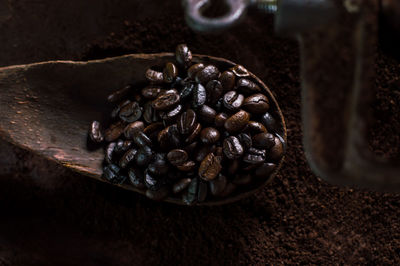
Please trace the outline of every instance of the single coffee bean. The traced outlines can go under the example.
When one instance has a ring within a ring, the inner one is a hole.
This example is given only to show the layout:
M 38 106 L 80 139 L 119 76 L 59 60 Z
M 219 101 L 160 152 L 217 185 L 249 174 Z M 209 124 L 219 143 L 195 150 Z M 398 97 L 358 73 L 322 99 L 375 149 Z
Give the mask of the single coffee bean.
M 221 83 L 222 87 L 224 91 L 229 91 L 234 89 L 236 78 L 234 73 L 230 71 L 224 71 L 219 78 L 219 80 Z
M 121 108 L 119 115 L 120 119 L 126 122 L 131 123 L 137 121 L 142 115 L 142 110 L 138 102 L 135 101 L 128 104 Z
M 251 134 L 266 133 L 267 131 L 267 130 L 264 125 L 258 122 L 254 121 L 249 121 L 246 127 L 245 131 Z
M 265 150 L 263 150 L 257 149 L 252 147 L 245 153 L 243 157 L 243 161 L 250 164 L 259 164 L 264 162 L 266 158 L 266 154 Z
M 152 144 L 151 140 L 146 134 L 141 131 L 139 131 L 135 133 L 133 140 L 135 144 L 139 147 L 152 146 Z
M 178 69 L 173 63 L 169 62 L 168 62 L 165 67 L 163 71 L 163 76 L 165 84 L 166 83 L 171 83 L 175 80 L 178 75 Z
M 176 91 L 170 90 L 171 91 L 167 91 L 156 98 L 152 103 L 152 107 L 156 110 L 169 110 L 173 108 L 178 104 L 180 100 L 180 96 L 179 95 Z
M 244 151 L 246 151 L 250 148 L 252 147 L 253 143 L 252 144 L 252 139 L 250 135 L 245 133 L 241 133 L 237 136 L 239 140 L 243 147 Z
M 185 101 L 191 98 L 195 85 L 194 83 L 189 83 L 187 84 L 186 84 L 180 93 L 180 97 L 181 101 Z
M 130 92 L 132 88 L 132 86 L 130 85 L 128 85 L 124 87 L 123 88 L 116 91 L 111 94 L 107 97 L 108 102 L 113 103 L 117 102 L 121 100 L 127 96 Z
M 183 148 L 188 154 L 194 154 L 196 150 L 198 143 L 199 142 L 195 141 L 188 145 Z
M 200 134 L 202 127 L 200 123 L 197 123 L 192 133 L 185 139 L 185 143 L 192 143 Z
M 216 80 L 212 80 L 208 82 L 205 87 L 206 89 L 207 99 L 207 103 L 213 105 L 216 103 L 223 93 L 223 88 L 220 81 Z
M 222 168 L 220 162 L 216 156 L 212 153 L 209 153 L 204 159 L 201 163 L 198 171 L 199 177 L 205 180 L 211 180 L 215 179 L 220 172 Z
M 226 93 L 225 94 L 223 98 L 223 103 L 225 107 L 226 108 L 231 111 L 237 111 L 241 106 L 244 100 L 244 96 L 241 94 L 239 94 L 235 91 L 230 91 Z
M 224 125 L 225 129 L 230 133 L 240 132 L 246 126 L 249 121 L 250 117 L 250 114 L 245 111 L 241 110 L 240 111 L 233 115 L 227 119 Z
M 126 168 L 128 165 L 134 161 L 134 158 L 137 152 L 137 150 L 135 149 L 130 149 L 122 156 L 119 162 L 119 166 L 122 168 Z
M 177 194 L 181 192 L 187 188 L 191 182 L 193 180 L 190 178 L 185 178 L 181 179 L 177 182 L 174 184 L 172 189 L 173 193 Z
M 267 97 L 263 94 L 257 93 L 259 94 L 254 94 L 246 98 L 243 103 L 243 108 L 246 110 L 251 113 L 258 114 L 262 114 L 266 112 L 269 108 L 269 101 Z
M 216 115 L 216 111 L 212 108 L 206 105 L 203 105 L 198 111 L 198 115 L 200 120 L 210 124 L 214 122 Z
M 245 94 L 256 93 L 261 91 L 261 89 L 257 84 L 250 80 L 246 79 L 239 79 L 237 82 L 236 86 L 238 91 L 245 93 Z
M 148 125 L 147 127 L 143 129 L 143 133 L 147 135 L 150 139 L 155 141 L 156 140 L 159 133 L 164 127 L 163 123 L 161 122 L 156 122 Z
M 123 107 L 131 102 L 130 100 L 126 100 L 124 101 L 119 104 L 112 110 L 111 114 L 111 118 L 116 119 L 118 115 L 122 107 Z
M 194 79 L 196 74 L 196 73 L 205 68 L 205 65 L 202 63 L 199 63 L 195 64 L 188 68 L 187 73 L 187 74 L 189 78 Z
M 122 122 L 118 122 L 114 124 L 113 124 L 105 131 L 104 135 L 104 139 L 108 142 L 112 142 L 118 139 L 122 134 L 124 130 L 124 125 Z
M 205 128 L 201 131 L 200 136 L 201 141 L 206 144 L 212 144 L 216 143 L 219 139 L 220 138 L 220 134 L 218 130 L 214 128 L 210 127 L 206 128 Z
M 235 175 L 234 179 L 232 181 L 233 184 L 238 185 L 246 185 L 251 183 L 252 179 L 252 175 L 250 174 L 246 174 L 242 173 L 244 174 L 239 174 Z
M 193 93 L 192 100 L 192 104 L 193 108 L 197 109 L 198 108 L 205 104 L 207 97 L 206 90 L 203 85 L 199 84 L 195 84 L 193 90 L 192 95 Z
M 159 190 L 154 190 L 148 189 L 145 194 L 147 198 L 157 201 L 160 201 L 164 199 L 168 196 L 170 191 L 169 190 L 167 186 L 165 186 L 158 189 Z
M 156 112 L 153 108 L 151 102 L 148 102 L 144 104 L 143 119 L 146 121 L 144 122 L 151 124 L 149 123 L 156 122 L 158 120 Z
M 192 109 L 188 109 L 187 111 L 182 113 L 179 118 L 177 122 L 178 129 L 181 134 L 187 134 L 191 133 L 194 129 L 196 125 L 196 114 Z
M 101 127 L 100 122 L 96 121 L 93 121 L 90 128 L 89 135 L 91 140 L 95 142 L 100 143 L 104 140 L 104 136 L 101 130 Z
M 182 200 L 185 204 L 189 205 L 194 204 L 197 198 L 198 185 L 199 181 L 198 178 L 193 178 L 190 183 L 186 192 L 186 193 L 183 194 Z
M 157 158 L 157 156 L 156 154 L 154 161 L 149 164 L 147 169 L 149 172 L 151 174 L 155 176 L 163 176 L 167 174 L 170 169 L 166 160 L 161 158 Z
M 143 131 L 144 129 L 144 123 L 141 121 L 135 121 L 135 122 L 128 124 L 124 129 L 124 136 L 128 139 L 133 139 L 135 133 L 138 132 Z
M 141 90 L 141 93 L 144 98 L 149 99 L 156 99 L 161 93 L 165 91 L 162 87 L 153 85 L 149 85 Z
M 116 143 L 114 142 L 112 142 L 108 144 L 106 148 L 106 152 L 105 159 L 108 164 L 112 164 L 113 160 L 113 156 L 115 147 L 116 147 Z
M 197 162 L 199 162 L 203 161 L 206 156 L 210 153 L 212 153 L 216 150 L 216 146 L 214 145 L 204 145 L 200 147 L 195 154 L 195 157 L 194 157 Z
M 177 166 L 178 170 L 185 172 L 189 172 L 194 170 L 196 167 L 196 163 L 193 161 L 187 161 L 181 165 L 179 165 Z
M 224 190 L 227 184 L 227 179 L 224 175 L 220 174 L 219 173 L 218 177 L 213 180 L 210 180 L 209 183 L 209 187 L 210 191 L 213 196 L 217 196 L 221 194 Z
M 204 180 L 199 180 L 198 190 L 197 197 L 197 201 L 200 202 L 204 202 L 207 196 L 208 189 L 207 182 L 203 181 Z
M 273 161 L 277 161 L 281 159 L 283 155 L 284 150 L 283 145 L 283 144 L 279 138 L 275 136 L 274 139 L 274 145 L 269 151 L 268 158 Z
M 244 66 L 240 65 L 235 65 L 235 66 L 231 68 L 231 71 L 238 77 L 249 77 L 250 75 L 250 74 L 246 68 Z
M 135 155 L 135 162 L 137 166 L 142 167 L 147 166 L 150 162 L 152 159 L 154 154 L 150 147 L 145 146 L 145 147 L 140 148 L 136 154 Z
M 214 122 L 217 127 L 223 127 L 227 119 L 229 118 L 227 114 L 225 113 L 220 113 L 216 115 L 215 118 Z
M 166 123 L 170 123 L 176 121 L 176 120 L 178 116 L 183 110 L 183 109 L 182 105 L 179 104 L 173 109 L 169 111 L 164 113 L 161 117 Z
M 156 71 L 152 69 L 148 69 L 145 74 L 146 79 L 152 84 L 162 84 L 164 80 L 163 75 L 163 73 L 161 72 Z
M 229 161 L 228 169 L 228 173 L 231 175 L 233 175 L 237 173 L 240 167 L 240 160 L 238 159 L 234 159 L 236 160 Z
M 157 178 L 151 175 L 147 169 L 144 172 L 144 182 L 147 188 L 154 191 L 159 189 L 166 183 L 162 180 Z
M 273 163 L 262 163 L 255 171 L 255 176 L 258 178 L 268 178 L 275 168 L 277 166 Z
M 253 137 L 253 146 L 257 148 L 264 149 L 269 149 L 275 145 L 275 136 L 269 133 L 260 133 L 254 136 Z
M 195 81 L 203 85 L 207 84 L 210 80 L 215 80 L 219 78 L 220 72 L 216 66 L 212 65 L 208 65 L 203 69 L 197 72 L 195 76 Z
M 225 155 L 227 158 L 232 160 L 234 159 L 239 158 L 242 156 L 244 151 L 243 147 L 238 139 L 235 136 L 231 136 L 223 140 L 223 151 Z
M 128 175 L 130 183 L 135 187 L 140 189 L 144 189 L 145 187 L 144 182 L 144 178 L 142 170 L 134 168 L 130 168 L 129 172 L 128 170 Z
M 222 198 L 225 197 L 226 197 L 233 193 L 237 187 L 238 186 L 232 183 L 228 182 L 226 186 L 225 187 L 225 188 L 218 196 Z
M 188 156 L 187 152 L 181 149 L 173 149 L 175 150 L 171 150 L 167 155 L 167 157 L 169 161 L 172 165 L 178 166 L 183 164 L 184 163 L 188 160 Z
M 277 132 L 278 128 L 277 122 L 276 121 L 274 117 L 268 112 L 266 112 L 261 118 L 261 123 L 266 127 L 269 132 L 273 133 Z
M 191 65 L 192 59 L 192 54 L 186 44 L 181 44 L 177 46 L 175 53 L 176 57 L 176 61 L 182 66 L 186 68 L 187 68 Z
M 126 177 L 119 174 L 120 173 L 120 169 L 117 165 L 111 164 L 109 165 L 104 167 L 103 170 L 103 178 L 110 182 L 114 184 L 121 184 L 125 181 Z

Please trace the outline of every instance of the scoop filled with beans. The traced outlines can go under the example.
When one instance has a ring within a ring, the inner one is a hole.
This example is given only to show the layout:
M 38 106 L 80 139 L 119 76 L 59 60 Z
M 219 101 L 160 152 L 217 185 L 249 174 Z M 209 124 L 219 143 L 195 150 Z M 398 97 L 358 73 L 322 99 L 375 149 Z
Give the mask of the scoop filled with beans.
M 194 62 L 192 54 L 186 44 L 177 45 L 174 61 L 144 70 L 144 74 L 149 84 L 139 88 L 130 84 L 108 96 L 108 101 L 117 104 L 111 113 L 111 123 L 105 126 L 96 121 L 92 123 L 89 132 L 90 139 L 94 142 L 104 144 L 105 152 L 103 178 L 114 184 L 128 184 L 141 191 L 149 198 L 156 200 L 173 199 L 187 205 L 223 201 L 254 190 L 267 182 L 277 170 L 285 151 L 284 123 L 276 110 L 272 110 L 273 98 L 263 84 L 241 65 L 235 65 L 226 69 L 220 69 L 215 65 L 204 62 Z

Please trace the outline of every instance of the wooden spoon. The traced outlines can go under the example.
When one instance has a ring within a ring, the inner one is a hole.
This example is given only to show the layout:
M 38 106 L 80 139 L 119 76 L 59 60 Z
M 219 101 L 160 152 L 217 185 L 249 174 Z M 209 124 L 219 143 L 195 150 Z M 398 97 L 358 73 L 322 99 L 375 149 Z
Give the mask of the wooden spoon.
M 140 85 L 145 82 L 144 73 L 147 68 L 154 66 L 162 66 L 169 61 L 174 61 L 174 53 L 160 53 L 158 54 L 135 54 L 85 62 L 61 61 L 53 61 L 23 65 L 12 66 L 0 68 L 0 137 L 22 148 L 36 153 L 84 175 L 103 181 L 101 177 L 102 173 L 103 149 L 91 151 L 87 149 L 87 138 L 89 126 L 93 120 L 104 121 L 111 111 L 112 106 L 106 102 L 107 96 L 116 90 L 128 84 Z M 283 116 L 275 99 L 266 85 L 252 74 L 251 75 L 262 85 L 270 99 L 272 112 L 279 121 L 280 133 L 286 142 L 286 129 Z M 211 200 L 197 205 L 218 205 L 233 202 L 252 194 L 263 185 L 248 191 L 234 193 L 231 197 Z M 211 63 L 222 69 L 226 69 L 236 64 L 225 59 L 200 55 L 193 55 L 193 62 L 200 62 Z M 145 192 L 127 184 L 117 186 L 144 194 Z M 179 204 L 183 204 L 179 198 L 168 197 L 165 201 Z M 283 157 L 271 177 L 266 180 L 264 185 L 270 181 L 282 164 Z

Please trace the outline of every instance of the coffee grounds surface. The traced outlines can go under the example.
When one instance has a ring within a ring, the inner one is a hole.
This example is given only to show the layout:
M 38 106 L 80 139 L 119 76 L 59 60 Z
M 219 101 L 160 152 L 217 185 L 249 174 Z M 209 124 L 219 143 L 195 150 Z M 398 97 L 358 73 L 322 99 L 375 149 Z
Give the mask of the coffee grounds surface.
M 76 175 L 50 162 L 0 141 L 0 174 L 0 265 L 171 265 L 178 264 L 189 265 L 252 264 L 400 264 L 400 194 L 375 192 L 333 186 L 315 176 L 306 162 L 302 145 L 301 110 L 299 68 L 299 52 L 296 42 L 274 36 L 271 17 L 252 12 L 241 25 L 229 31 L 213 35 L 197 35 L 188 28 L 180 15 L 174 17 L 163 15 L 156 18 L 123 22 L 120 32 L 111 32 L 108 37 L 94 40 L 68 58 L 86 60 L 131 53 L 149 53 L 173 50 L 178 43 L 187 43 L 194 53 L 223 57 L 243 65 L 263 80 L 273 91 L 286 119 L 288 131 L 288 151 L 282 168 L 273 182 L 258 193 L 237 203 L 218 207 L 184 207 L 150 201 L 139 195 L 93 180 Z M 376 120 L 369 133 L 371 146 L 376 153 L 388 157 L 399 157 L 400 63 L 379 52 L 377 56 L 376 99 L 372 107 Z

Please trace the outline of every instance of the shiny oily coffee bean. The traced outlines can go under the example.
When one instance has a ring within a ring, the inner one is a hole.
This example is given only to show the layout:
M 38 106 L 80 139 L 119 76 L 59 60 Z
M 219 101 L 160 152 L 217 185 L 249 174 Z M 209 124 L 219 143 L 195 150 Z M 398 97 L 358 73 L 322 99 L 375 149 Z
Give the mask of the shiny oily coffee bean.
M 195 64 L 188 68 L 187 73 L 187 74 L 189 78 L 194 79 L 196 74 L 196 73 L 205 68 L 205 65 L 202 63 L 199 63 Z
M 199 180 L 198 190 L 197 197 L 197 201 L 200 202 L 204 202 L 207 196 L 208 190 L 207 182 L 203 181 L 204 180 Z
M 220 74 L 220 72 L 216 66 L 212 65 L 208 65 L 203 69 L 197 72 L 195 76 L 195 81 L 203 85 L 207 84 L 209 81 L 218 79 Z
M 211 123 L 210 124 L 214 122 L 216 115 L 216 111 L 212 108 L 207 105 L 203 105 L 198 111 L 198 115 L 200 120 L 207 123 Z
M 275 136 L 274 139 L 274 145 L 269 151 L 268 158 L 273 161 L 277 161 L 281 159 L 283 155 L 284 151 L 283 144 L 279 138 Z
M 153 109 L 152 104 L 151 102 L 148 102 L 144 104 L 143 118 L 145 122 L 151 124 L 149 123 L 156 122 L 158 119 L 157 114 L 155 110 Z
M 163 88 L 159 86 L 149 85 L 141 90 L 141 94 L 144 98 L 149 99 L 156 99 L 161 93 L 165 91 L 165 89 L 161 89 Z
M 253 146 L 257 148 L 264 149 L 269 149 L 275 145 L 275 136 L 269 133 L 260 133 L 258 134 L 253 136 L 252 141 L 253 139 Z
M 202 127 L 200 123 L 197 123 L 192 133 L 185 139 L 185 143 L 192 143 L 199 135 L 201 131 Z
M 192 105 L 194 109 L 197 109 L 206 103 L 207 97 L 206 90 L 203 85 L 199 84 L 195 84 L 193 89 L 192 96 Z
M 151 161 L 153 157 L 153 152 L 150 147 L 149 147 L 146 146 L 139 149 L 135 156 L 135 162 L 137 166 L 142 167 L 147 166 Z
M 93 121 L 90 127 L 89 135 L 91 140 L 98 143 L 102 142 L 104 140 L 104 136 L 101 129 L 101 125 L 100 122 L 96 121 Z
M 240 65 L 235 65 L 235 66 L 231 68 L 231 71 L 238 77 L 249 77 L 250 75 L 250 74 L 246 68 L 244 66 Z
M 181 101 L 185 101 L 189 99 L 191 99 L 192 94 L 195 86 L 195 84 L 191 83 L 187 83 L 189 84 L 186 84 L 179 94 L 180 96 Z
M 234 89 L 236 80 L 235 74 L 231 71 L 224 71 L 219 78 L 219 80 L 221 84 L 224 91 L 229 91 Z
M 198 171 L 199 177 L 207 181 L 215 179 L 220 172 L 222 168 L 222 167 L 218 158 L 212 153 L 209 153 L 204 159 L 201 163 Z
M 245 99 L 243 103 L 243 108 L 249 112 L 251 113 L 258 114 L 262 114 L 266 112 L 269 108 L 269 101 L 267 97 L 263 94 L 253 94 Z
M 216 127 L 224 127 L 224 125 L 226 121 L 229 117 L 226 113 L 220 113 L 216 115 L 214 121 Z
M 105 159 L 108 164 L 111 164 L 113 162 L 113 158 L 114 150 L 116 146 L 116 143 L 114 142 L 112 142 L 108 144 L 106 148 L 105 155 Z
M 182 113 L 179 118 L 177 122 L 177 126 L 180 133 L 183 134 L 187 134 L 191 133 L 194 129 L 197 121 L 196 114 L 192 109 L 188 109 L 188 110 Z
M 144 123 L 141 121 L 135 121 L 135 122 L 128 124 L 124 129 L 124 134 L 125 138 L 129 139 L 133 139 L 135 133 L 138 132 L 139 132 L 144 130 Z
M 183 202 L 188 205 L 194 204 L 197 198 L 197 195 L 199 179 L 197 178 L 193 178 L 190 183 L 187 189 L 186 193 L 183 194 L 182 199 Z
M 230 133 L 240 132 L 246 126 L 250 119 L 250 114 L 245 111 L 241 110 L 240 111 L 233 115 L 227 119 L 224 125 L 225 129 Z
M 113 124 L 105 131 L 104 135 L 104 139 L 108 142 L 112 142 L 116 140 L 123 134 L 124 129 L 124 125 L 122 122 L 118 122 L 114 124 Z
M 226 93 L 225 94 L 223 97 L 223 103 L 225 107 L 226 108 L 231 111 L 237 111 L 242 105 L 244 100 L 244 96 L 241 94 L 239 94 L 235 91 L 230 91 Z
M 251 183 L 252 181 L 252 175 L 250 174 L 246 174 L 242 173 L 244 174 L 239 174 L 235 175 L 234 179 L 232 181 L 233 184 L 238 185 L 246 185 Z
M 213 180 L 210 180 L 209 183 L 209 189 L 212 195 L 215 196 L 219 196 L 224 190 L 228 182 L 226 176 L 219 174 L 218 177 Z
M 243 155 L 244 151 L 243 147 L 239 140 L 235 136 L 231 136 L 223 140 L 223 151 L 225 155 L 227 158 L 232 160 L 238 158 L 239 158 Z
M 180 113 L 184 110 L 183 109 L 182 105 L 178 104 L 175 108 L 170 111 L 166 112 L 161 115 L 161 117 L 166 123 L 170 123 L 175 121 Z
M 249 121 L 245 129 L 245 131 L 253 135 L 260 133 L 266 133 L 267 131 L 267 130 L 264 125 L 258 122 L 254 121 Z
M 264 162 L 266 158 L 266 154 L 265 150 L 263 150 L 257 149 L 252 147 L 245 153 L 243 157 L 243 161 L 250 164 L 259 164 Z
M 183 164 L 184 163 L 188 160 L 188 155 L 186 151 L 181 149 L 174 149 L 169 152 L 168 151 L 167 157 L 169 161 L 172 165 L 178 166 Z
M 207 99 L 207 103 L 214 105 L 223 94 L 223 88 L 221 82 L 217 80 L 212 80 L 208 82 L 205 87 L 206 89 Z
M 238 91 L 248 94 L 252 93 L 256 93 L 261 91 L 261 89 L 257 84 L 250 80 L 246 79 L 239 79 L 237 82 L 236 86 Z
M 118 140 L 114 150 L 114 153 L 124 153 L 133 146 L 133 141 L 127 140 L 123 141 L 125 140 L 119 139 L 121 140 Z
M 119 166 L 122 168 L 126 168 L 129 164 L 133 162 L 137 151 L 136 149 L 130 149 L 122 156 L 119 162 Z
M 268 112 L 266 112 L 261 118 L 261 123 L 266 127 L 269 132 L 273 133 L 277 132 L 278 128 L 277 122 L 276 121 L 274 117 Z
M 182 66 L 186 68 L 187 68 L 191 65 L 192 59 L 192 54 L 187 45 L 185 44 L 181 44 L 176 47 L 175 55 L 176 57 L 176 61 Z
M 143 147 L 150 146 L 148 147 L 152 146 L 152 142 L 150 138 L 144 133 L 141 131 L 139 131 L 135 133 L 133 140 L 135 144 L 139 147 Z
M 162 122 L 156 122 L 148 125 L 147 127 L 143 129 L 143 133 L 147 135 L 151 140 L 156 140 L 158 135 L 161 130 L 163 130 L 164 126 Z
M 145 187 L 144 182 L 144 178 L 142 170 L 134 168 L 131 168 L 128 172 L 128 177 L 131 184 L 135 187 L 140 189 L 144 189 Z
M 196 161 L 199 162 L 203 161 L 206 156 L 210 153 L 212 153 L 216 150 L 216 146 L 214 145 L 202 145 L 197 151 L 194 158 L 195 158 Z
M 196 163 L 193 161 L 187 161 L 181 165 L 179 165 L 177 166 L 178 170 L 185 172 L 189 172 L 193 171 L 196 167 Z
M 213 144 L 217 142 L 220 138 L 220 134 L 218 130 L 212 127 L 207 127 L 209 128 L 204 128 L 200 133 L 200 138 L 203 143 L 208 144 Z
M 240 133 L 237 137 L 242 145 L 244 150 L 245 151 L 246 151 L 253 146 L 253 144 L 252 139 L 250 135 L 245 133 Z
M 274 170 L 276 166 L 274 163 L 263 163 L 263 164 L 256 168 L 255 172 L 255 176 L 258 178 L 268 178 L 270 175 Z
M 130 85 L 128 85 L 124 87 L 123 88 L 116 91 L 111 94 L 107 97 L 108 102 L 113 103 L 117 102 L 123 99 L 124 98 L 126 98 L 130 92 L 132 88 L 132 86 Z
M 191 182 L 193 180 L 190 178 L 184 178 L 182 179 L 181 179 L 173 185 L 172 190 L 174 194 L 177 194 L 181 192 L 187 188 Z
M 139 120 L 142 115 L 142 110 L 138 102 L 135 101 L 128 104 L 121 108 L 119 115 L 120 119 L 126 122 L 131 123 L 136 121 Z
M 175 91 L 171 90 L 164 93 L 159 96 L 152 102 L 152 106 L 155 110 L 159 110 L 163 111 L 165 110 L 169 110 L 176 106 L 179 102 L 180 101 L 180 97 L 178 93 Z
M 167 186 L 163 186 L 165 187 L 162 187 L 157 190 L 152 190 L 150 189 L 146 190 L 146 194 L 145 192 L 146 197 L 155 201 L 160 201 L 164 199 L 168 196 L 170 192 Z
M 111 114 L 111 118 L 116 119 L 118 115 L 122 107 L 123 107 L 131 102 L 130 100 L 126 100 L 124 101 L 119 104 L 112 110 Z
M 156 71 L 152 69 L 148 69 L 145 74 L 146 79 L 151 83 L 154 84 L 162 84 L 164 80 L 163 73 L 161 72 Z
M 173 63 L 169 62 L 168 62 L 165 67 L 163 71 L 163 76 L 165 84 L 166 83 L 171 83 L 175 80 L 178 75 L 178 69 Z
M 155 191 L 156 190 L 160 189 L 165 183 L 164 181 L 151 175 L 148 171 L 147 168 L 144 172 L 144 180 L 145 186 L 151 190 Z
M 120 174 L 120 169 L 117 165 L 111 164 L 109 165 L 104 167 L 103 170 L 103 178 L 110 182 L 114 184 L 122 184 L 126 179 L 126 177 L 121 175 Z

